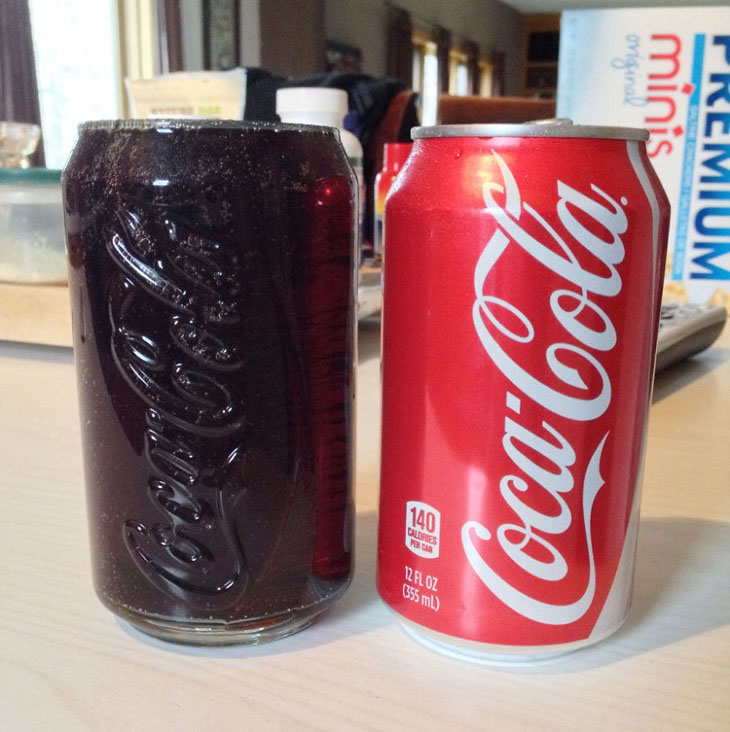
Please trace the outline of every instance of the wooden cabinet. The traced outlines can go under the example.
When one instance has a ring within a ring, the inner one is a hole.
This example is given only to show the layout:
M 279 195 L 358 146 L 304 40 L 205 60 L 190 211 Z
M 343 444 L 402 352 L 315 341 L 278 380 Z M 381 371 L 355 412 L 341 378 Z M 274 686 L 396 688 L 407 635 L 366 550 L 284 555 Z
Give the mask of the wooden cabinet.
M 549 99 L 555 99 L 557 87 L 560 22 L 560 14 L 523 15 L 522 28 L 522 79 L 521 92 L 522 96 Z

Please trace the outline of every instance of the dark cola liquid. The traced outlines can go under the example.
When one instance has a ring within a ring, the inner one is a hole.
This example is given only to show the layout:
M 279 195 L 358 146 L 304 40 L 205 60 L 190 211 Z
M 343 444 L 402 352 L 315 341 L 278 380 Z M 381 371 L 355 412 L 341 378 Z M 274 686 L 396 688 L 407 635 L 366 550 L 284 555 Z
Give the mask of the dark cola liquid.
M 254 642 L 284 635 L 304 626 L 345 590 L 351 575 L 351 510 L 354 311 L 353 180 L 337 139 L 326 129 L 220 124 L 115 123 L 85 126 L 64 178 L 70 276 L 94 576 L 98 595 L 111 610 L 147 631 L 168 638 L 198 643 Z

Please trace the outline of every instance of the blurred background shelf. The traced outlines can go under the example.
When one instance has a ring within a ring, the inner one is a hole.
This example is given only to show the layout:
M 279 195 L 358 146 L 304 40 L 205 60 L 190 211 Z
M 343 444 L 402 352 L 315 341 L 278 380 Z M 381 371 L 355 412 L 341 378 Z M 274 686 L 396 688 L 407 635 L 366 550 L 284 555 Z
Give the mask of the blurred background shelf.
M 545 99 L 555 99 L 557 90 L 558 60 L 560 28 L 560 12 L 549 14 L 532 14 L 522 16 L 522 75 L 521 96 Z
M 382 307 L 382 271 L 380 267 L 364 265 L 360 270 L 360 274 L 358 292 L 358 318 L 360 319 L 377 315 L 380 311 Z

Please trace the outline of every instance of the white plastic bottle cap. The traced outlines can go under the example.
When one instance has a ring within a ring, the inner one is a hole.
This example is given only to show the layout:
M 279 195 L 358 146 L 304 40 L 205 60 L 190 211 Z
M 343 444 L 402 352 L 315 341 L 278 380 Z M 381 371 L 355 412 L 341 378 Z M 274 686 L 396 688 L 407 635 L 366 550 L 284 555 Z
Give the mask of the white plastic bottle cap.
M 336 115 L 341 121 L 348 112 L 348 96 L 346 91 L 338 89 L 319 87 L 293 87 L 278 89 L 276 95 L 276 110 L 278 114 L 283 114 L 299 112 L 319 112 Z

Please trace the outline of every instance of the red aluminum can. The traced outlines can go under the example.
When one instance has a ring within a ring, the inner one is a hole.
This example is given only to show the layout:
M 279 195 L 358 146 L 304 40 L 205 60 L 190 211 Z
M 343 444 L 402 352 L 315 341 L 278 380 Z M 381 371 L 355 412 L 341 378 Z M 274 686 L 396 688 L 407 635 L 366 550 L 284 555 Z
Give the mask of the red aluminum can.
M 645 152 L 645 130 L 577 126 L 560 120 L 553 124 L 416 127 L 413 151 L 386 201 L 387 253 L 384 272 L 382 469 L 377 582 L 380 594 L 414 637 L 446 653 L 481 661 L 531 661 L 591 644 L 613 633 L 626 618 L 631 596 L 641 477 L 666 250 L 669 204 Z

